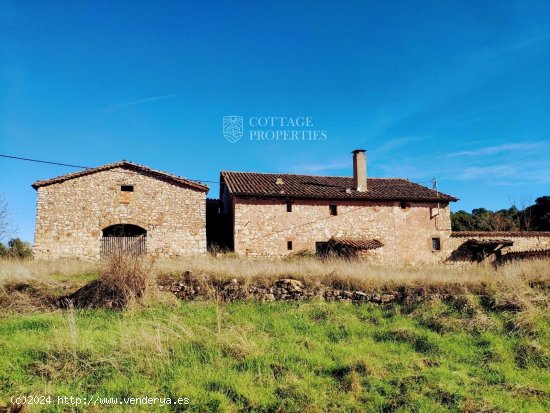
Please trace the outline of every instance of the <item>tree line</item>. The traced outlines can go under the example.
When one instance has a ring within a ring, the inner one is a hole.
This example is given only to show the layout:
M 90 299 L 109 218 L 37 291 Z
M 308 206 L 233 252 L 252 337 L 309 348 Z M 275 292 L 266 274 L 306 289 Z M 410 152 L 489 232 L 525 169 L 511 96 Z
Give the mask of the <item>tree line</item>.
M 473 209 L 471 213 L 461 210 L 455 213 L 451 213 L 451 222 L 453 231 L 550 231 L 550 196 L 544 196 L 536 199 L 534 204 L 527 206 L 522 209 L 513 206 L 508 209 L 503 209 L 496 211 L 491 211 L 484 208 Z

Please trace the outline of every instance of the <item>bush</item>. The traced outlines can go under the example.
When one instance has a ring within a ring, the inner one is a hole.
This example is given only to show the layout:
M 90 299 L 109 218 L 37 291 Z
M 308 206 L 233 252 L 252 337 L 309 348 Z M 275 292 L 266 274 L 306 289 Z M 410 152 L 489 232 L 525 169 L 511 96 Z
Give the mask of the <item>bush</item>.
M 22 240 L 18 238 L 13 238 L 8 243 L 8 247 L 1 243 L 0 244 L 0 257 L 7 258 L 26 259 L 32 257 L 32 248 L 31 244 Z
M 72 294 L 62 299 L 62 304 L 70 304 L 82 308 L 123 308 L 134 302 L 143 302 L 156 291 L 156 276 L 152 269 L 153 263 L 147 256 L 120 251 L 109 256 L 104 263 L 104 267 L 98 279 L 91 282 Z

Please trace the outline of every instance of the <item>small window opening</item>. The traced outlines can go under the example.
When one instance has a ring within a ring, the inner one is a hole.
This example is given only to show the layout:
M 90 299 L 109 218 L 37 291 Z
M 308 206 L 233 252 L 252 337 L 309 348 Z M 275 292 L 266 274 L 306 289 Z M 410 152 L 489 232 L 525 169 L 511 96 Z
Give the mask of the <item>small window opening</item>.
M 402 209 L 406 209 L 410 207 L 410 202 L 402 201 L 400 203 L 400 208 Z
M 293 242 L 291 241 L 287 241 L 287 250 L 292 250 L 293 248 Z
M 287 203 L 286 206 L 286 211 L 288 212 L 292 212 L 292 205 L 291 203 Z
M 432 250 L 435 251 L 440 251 L 441 249 L 441 242 L 440 238 L 436 237 L 435 237 L 431 239 L 432 246 Z
M 330 216 L 331 215 L 332 215 L 336 216 L 338 213 L 337 209 L 337 205 L 329 205 Z
M 133 192 L 134 190 L 134 186 L 132 185 L 122 185 L 121 187 L 121 191 L 124 192 Z

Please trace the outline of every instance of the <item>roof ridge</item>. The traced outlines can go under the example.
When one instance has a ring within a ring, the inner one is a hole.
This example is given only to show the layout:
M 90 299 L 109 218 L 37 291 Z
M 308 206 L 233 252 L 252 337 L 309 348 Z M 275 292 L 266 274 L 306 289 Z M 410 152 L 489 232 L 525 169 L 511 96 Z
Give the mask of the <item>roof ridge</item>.
M 273 175 L 282 175 L 299 176 L 303 176 L 321 178 L 346 178 L 353 179 L 353 176 L 331 175 L 317 175 L 294 173 L 288 173 L 266 172 L 240 171 L 235 171 L 223 170 L 219 173 L 233 173 L 250 174 Z M 373 179 L 377 180 L 380 179 L 384 179 L 401 180 L 411 182 L 408 178 L 396 177 L 372 177 L 368 176 L 367 179 Z
M 166 172 L 148 167 L 148 166 L 131 162 L 123 159 L 123 160 L 106 164 L 91 168 L 87 168 L 80 171 L 73 172 L 48 179 L 35 181 L 31 186 L 36 190 L 40 187 L 62 182 L 96 173 L 110 170 L 116 168 L 127 166 L 136 168 L 145 173 L 160 175 L 196 189 L 207 191 L 209 190 L 208 186 L 202 184 L 189 179 Z

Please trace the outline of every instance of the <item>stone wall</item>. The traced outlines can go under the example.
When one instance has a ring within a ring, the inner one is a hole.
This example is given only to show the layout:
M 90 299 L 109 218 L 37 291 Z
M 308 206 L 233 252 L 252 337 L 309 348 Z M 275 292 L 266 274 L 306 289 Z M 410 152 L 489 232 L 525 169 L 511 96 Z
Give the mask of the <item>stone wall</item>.
M 403 291 L 393 290 L 374 291 L 346 290 L 327 287 L 306 287 L 301 281 L 294 279 L 281 279 L 276 281 L 270 286 L 252 284 L 240 282 L 236 279 L 227 282 L 214 290 L 213 286 L 209 286 L 192 279 L 186 274 L 185 279 L 159 283 L 159 289 L 163 291 L 169 291 L 182 300 L 214 300 L 230 301 L 247 300 L 270 301 L 320 299 L 326 301 L 336 301 L 354 303 L 365 303 L 386 304 L 397 300 L 401 301 L 405 295 Z
M 206 253 L 205 208 L 205 193 L 185 186 L 121 168 L 103 171 L 38 188 L 34 254 L 38 258 L 76 257 L 90 259 L 99 259 L 102 229 L 115 224 L 130 224 L 137 225 L 147 230 L 147 249 L 152 255 L 170 257 Z M 121 193 L 121 185 L 134 185 L 134 191 L 130 193 Z
M 459 251 L 461 247 L 469 240 L 509 240 L 513 242 L 512 246 L 502 248 L 502 255 L 512 252 L 537 251 L 550 249 L 550 232 L 505 232 L 507 231 L 496 232 L 464 231 L 462 232 L 453 232 L 448 241 L 448 247 L 451 251 Z M 459 257 L 453 261 L 461 261 Z
M 448 253 L 450 230 L 450 211 L 447 205 L 442 205 L 423 203 L 412 203 L 406 208 L 401 208 L 399 202 L 345 201 L 298 200 L 292 201 L 292 212 L 287 212 L 287 203 L 283 200 L 234 198 L 234 249 L 237 254 L 256 256 L 260 255 L 283 256 L 304 250 L 312 252 L 316 251 L 316 242 L 327 242 L 331 237 L 344 238 L 379 239 L 385 246 L 367 253 L 370 260 L 391 264 L 414 264 L 443 262 Z M 432 237 L 439 237 L 441 241 L 441 251 L 432 251 L 431 244 Z M 331 215 L 329 205 L 337 205 L 337 215 Z M 292 250 L 287 249 L 288 241 L 292 241 Z

